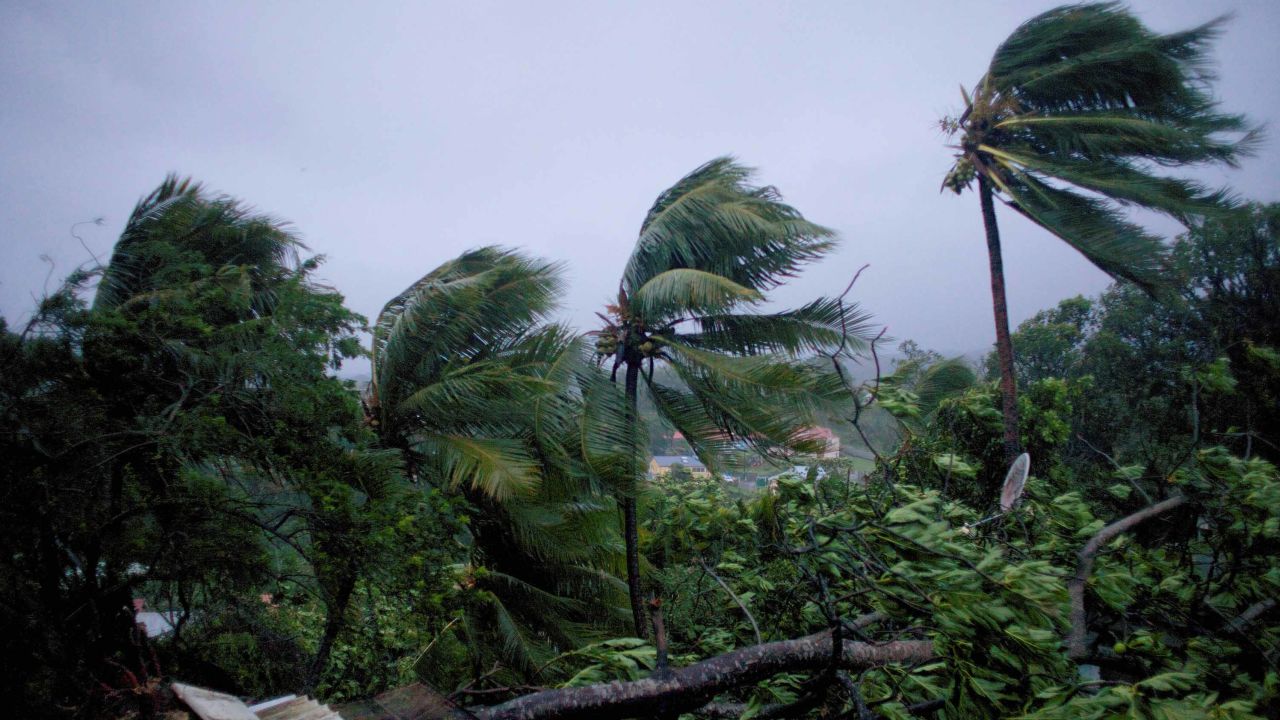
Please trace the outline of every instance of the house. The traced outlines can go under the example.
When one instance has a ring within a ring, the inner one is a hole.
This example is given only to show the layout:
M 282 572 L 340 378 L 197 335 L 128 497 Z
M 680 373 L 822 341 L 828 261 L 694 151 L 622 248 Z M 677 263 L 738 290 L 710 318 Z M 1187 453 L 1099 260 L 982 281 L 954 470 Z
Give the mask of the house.
M 653 457 L 649 464 L 648 473 L 650 478 L 655 479 L 663 478 L 669 475 L 675 466 L 682 466 L 688 469 L 693 477 L 706 478 L 712 475 L 703 463 L 694 456 L 659 455 Z

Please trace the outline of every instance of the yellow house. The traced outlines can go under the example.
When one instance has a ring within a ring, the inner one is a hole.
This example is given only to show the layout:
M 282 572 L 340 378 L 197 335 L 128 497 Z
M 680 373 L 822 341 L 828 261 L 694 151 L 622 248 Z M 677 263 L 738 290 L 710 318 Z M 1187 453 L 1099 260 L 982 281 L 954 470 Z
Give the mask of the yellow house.
M 712 475 L 703 463 L 695 457 L 689 456 L 667 456 L 659 455 L 652 458 L 649 464 L 648 473 L 651 478 L 658 479 L 667 477 L 675 466 L 679 465 L 687 468 L 694 478 L 706 478 Z

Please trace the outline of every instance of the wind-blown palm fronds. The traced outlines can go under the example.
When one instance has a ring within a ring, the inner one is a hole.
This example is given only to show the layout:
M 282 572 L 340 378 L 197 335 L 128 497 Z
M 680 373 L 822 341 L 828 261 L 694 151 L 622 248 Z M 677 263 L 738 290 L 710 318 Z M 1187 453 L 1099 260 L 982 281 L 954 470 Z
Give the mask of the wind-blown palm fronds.
M 944 400 L 956 396 L 978 384 L 977 374 L 963 357 L 927 358 L 907 361 L 898 366 L 892 374 L 881 381 L 878 386 L 878 398 L 887 406 L 891 400 L 909 405 L 910 411 L 895 414 L 899 422 L 910 432 L 922 432 L 929 421 L 933 419 Z
M 488 247 L 470 251 L 432 271 L 386 304 L 373 329 L 373 375 L 370 404 L 381 434 L 409 450 L 417 466 L 427 465 L 437 479 L 453 485 L 470 484 L 499 499 L 525 491 L 538 481 L 541 469 L 528 444 L 528 432 L 537 398 L 557 391 L 557 383 L 544 377 L 539 369 L 557 362 L 572 340 L 560 327 L 539 325 L 554 308 L 561 285 L 561 266 L 498 248 Z
M 609 406 L 608 384 L 588 361 L 584 339 L 558 325 L 546 323 L 561 288 L 561 266 L 500 248 L 488 247 L 470 251 L 430 272 L 387 304 L 373 328 L 373 378 L 368 399 L 370 417 L 386 444 L 404 451 L 415 477 L 435 486 L 460 490 L 473 510 L 466 562 L 460 566 L 464 622 L 456 626 L 473 658 L 528 674 L 557 653 L 613 630 L 621 603 L 620 544 L 613 523 L 615 510 L 590 465 L 608 466 L 620 453 L 605 429 L 583 423 Z
M 959 194 L 978 178 L 990 258 L 1005 417 L 1005 445 L 1010 460 L 1019 452 L 1014 382 L 998 231 L 992 200 L 994 196 L 1070 245 L 1110 276 L 1136 283 L 1149 293 L 1158 291 L 1166 250 L 1161 238 L 1127 219 L 1127 207 L 1147 208 L 1187 223 L 1196 218 L 1233 209 L 1237 203 L 1232 193 L 1166 174 L 1167 168 L 1206 163 L 1234 164 L 1254 147 L 1260 135 L 1242 116 L 1220 112 L 1210 89 L 1214 77 L 1207 54 L 1211 41 L 1221 32 L 1222 18 L 1183 32 L 1161 34 L 1151 31 L 1119 3 L 1090 3 L 1058 7 L 1028 20 L 998 47 L 989 67 L 970 95 L 962 89 L 966 107 L 958 119 L 942 121 L 944 129 L 961 135 L 957 161 L 942 184 Z
M 707 467 L 718 467 L 725 452 L 743 442 L 764 453 L 813 448 L 813 437 L 806 432 L 821 404 L 835 401 L 844 391 L 839 379 L 801 360 L 800 355 L 841 347 L 856 351 L 867 341 L 868 318 L 854 305 L 823 298 L 795 310 L 767 313 L 756 311 L 770 291 L 833 248 L 832 231 L 810 222 L 782 201 L 775 188 L 750 185 L 752 171 L 725 157 L 701 166 L 660 195 L 644 219 L 636 246 L 623 272 L 617 303 L 609 307 L 605 327 L 597 333 L 597 353 L 611 361 L 612 376 L 625 369 L 625 406 L 591 420 L 607 429 L 615 448 L 637 448 L 636 438 L 647 436 L 636 411 L 638 395 L 643 388 L 664 420 L 680 431 Z M 635 502 L 640 463 L 634 455 L 612 465 L 623 504 L 630 594 L 636 635 L 647 635 L 640 585 Z M 665 363 L 674 370 L 675 380 L 655 379 L 654 364 Z

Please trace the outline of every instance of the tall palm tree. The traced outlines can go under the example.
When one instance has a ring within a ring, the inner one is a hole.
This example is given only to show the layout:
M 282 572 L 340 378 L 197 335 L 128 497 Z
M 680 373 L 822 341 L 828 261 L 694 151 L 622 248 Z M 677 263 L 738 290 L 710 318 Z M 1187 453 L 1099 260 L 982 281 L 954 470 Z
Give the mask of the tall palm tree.
M 1166 259 L 1162 239 L 1126 219 L 1125 207 L 1139 207 L 1164 213 L 1184 223 L 1195 217 L 1230 209 L 1236 203 L 1228 193 L 1159 172 L 1163 168 L 1218 162 L 1233 165 L 1259 138 L 1242 116 L 1220 113 L 1209 89 L 1214 77 L 1207 58 L 1208 46 L 1221 30 L 1222 18 L 1186 31 L 1164 35 L 1152 32 L 1118 2 L 1059 6 L 1024 23 L 1001 44 L 971 96 L 961 88 L 966 106 L 960 118 L 942 120 L 944 131 L 960 134 L 958 159 L 942 184 L 960 194 L 976 176 L 988 248 L 1003 402 L 1005 451 L 1009 461 L 1020 451 L 1013 361 L 998 226 L 993 202 L 996 198 L 1069 244 L 1104 272 L 1154 292 Z
M 603 358 L 612 358 L 612 377 L 622 370 L 625 386 L 624 436 L 639 436 L 638 396 L 643 388 L 661 417 L 680 431 L 703 462 L 713 470 L 736 444 L 744 443 L 768 454 L 787 449 L 814 449 L 817 440 L 806 433 L 821 402 L 834 400 L 842 390 L 838 379 L 799 359 L 800 355 L 839 346 L 847 336 L 855 348 L 864 340 L 867 318 L 839 300 L 821 299 L 794 310 L 771 313 L 754 312 L 769 291 L 833 248 L 832 231 L 810 222 L 781 200 L 775 188 L 749 185 L 751 171 L 728 158 L 718 158 L 696 169 L 659 196 L 641 225 L 639 238 L 623 272 L 617 302 L 606 309 L 604 329 L 598 331 L 597 350 Z M 632 458 L 620 483 L 630 600 L 636 636 L 647 637 L 641 584 L 636 515 L 636 492 L 641 471 L 639 458 Z M 674 381 L 655 379 L 654 364 L 663 363 L 674 372 Z

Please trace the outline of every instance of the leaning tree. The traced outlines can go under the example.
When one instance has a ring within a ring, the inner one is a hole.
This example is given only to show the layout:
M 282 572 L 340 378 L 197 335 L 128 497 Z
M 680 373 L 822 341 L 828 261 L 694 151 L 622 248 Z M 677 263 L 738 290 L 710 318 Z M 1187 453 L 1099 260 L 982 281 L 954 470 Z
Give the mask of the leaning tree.
M 1220 33 L 1222 18 L 1189 30 L 1168 34 L 1154 33 L 1117 2 L 1060 6 L 1024 22 L 997 49 L 990 65 L 971 94 L 961 89 L 966 107 L 958 118 L 942 120 L 943 130 L 960 136 L 956 163 L 942 183 L 959 195 L 976 177 L 987 241 L 1003 401 L 1005 453 L 1010 461 L 1019 451 L 1016 389 L 995 198 L 1075 248 L 1102 271 L 1154 292 L 1166 261 L 1162 239 L 1126 218 L 1126 208 L 1137 207 L 1161 212 L 1183 222 L 1232 208 L 1236 203 L 1229 193 L 1163 173 L 1162 169 L 1215 162 L 1232 165 L 1254 145 L 1259 135 L 1242 116 L 1222 113 L 1210 91 L 1214 76 L 1206 56 L 1210 42 Z
M 460 628 L 474 660 L 495 654 L 506 667 L 532 674 L 549 656 L 550 648 L 575 648 L 602 628 L 621 624 L 613 611 L 623 604 L 621 582 L 612 574 L 620 568 L 611 504 L 588 468 L 590 459 L 602 468 L 616 452 L 592 433 L 581 432 L 582 420 L 610 408 L 585 354 L 585 343 L 576 333 L 549 321 L 562 287 L 562 266 L 506 248 L 483 247 L 465 252 L 428 273 L 387 303 L 373 327 L 372 380 L 366 396 L 366 414 L 385 446 L 401 451 L 414 482 L 462 494 L 474 509 L 465 538 L 467 561 L 459 569 L 459 586 L 468 589 Z M 584 408 L 583 395 L 592 396 L 592 408 Z

